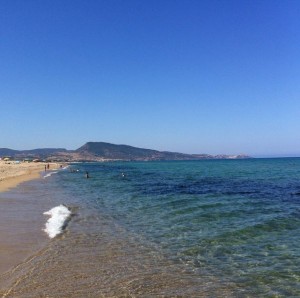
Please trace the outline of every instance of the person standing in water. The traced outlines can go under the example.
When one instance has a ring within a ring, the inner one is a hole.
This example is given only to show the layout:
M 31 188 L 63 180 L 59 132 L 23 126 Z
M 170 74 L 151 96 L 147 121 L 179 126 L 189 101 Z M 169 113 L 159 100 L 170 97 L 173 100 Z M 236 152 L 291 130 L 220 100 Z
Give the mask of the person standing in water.
M 89 174 L 87 170 L 86 172 L 86 178 L 88 179 L 89 178 Z

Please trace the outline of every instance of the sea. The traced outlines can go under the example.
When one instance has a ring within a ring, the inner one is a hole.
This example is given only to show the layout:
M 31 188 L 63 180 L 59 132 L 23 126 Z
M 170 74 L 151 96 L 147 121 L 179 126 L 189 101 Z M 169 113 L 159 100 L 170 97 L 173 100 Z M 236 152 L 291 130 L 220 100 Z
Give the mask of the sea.
M 14 190 L 14 196 L 21 196 L 24 203 L 30 198 L 31 206 L 36 206 L 40 235 L 44 239 L 32 254 L 0 277 L 4 283 L 3 297 L 300 297 L 300 158 L 227 160 L 77 163 L 66 168 L 42 174 L 41 179 L 24 183 L 22 191 Z M 35 217 L 33 210 L 29 216 Z

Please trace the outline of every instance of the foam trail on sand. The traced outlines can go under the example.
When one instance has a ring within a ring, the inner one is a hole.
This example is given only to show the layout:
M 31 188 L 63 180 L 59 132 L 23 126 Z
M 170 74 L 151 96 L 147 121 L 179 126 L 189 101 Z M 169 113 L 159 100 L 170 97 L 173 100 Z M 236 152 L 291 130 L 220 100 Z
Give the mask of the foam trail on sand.
M 44 179 L 49 177 L 54 174 L 59 173 L 57 172 L 51 172 L 42 177 L 44 178 Z
M 62 233 L 71 215 L 71 211 L 65 206 L 63 205 L 59 205 L 46 212 L 42 213 L 45 215 L 50 215 L 50 217 L 46 223 L 46 226 L 44 230 L 48 235 L 51 239 Z

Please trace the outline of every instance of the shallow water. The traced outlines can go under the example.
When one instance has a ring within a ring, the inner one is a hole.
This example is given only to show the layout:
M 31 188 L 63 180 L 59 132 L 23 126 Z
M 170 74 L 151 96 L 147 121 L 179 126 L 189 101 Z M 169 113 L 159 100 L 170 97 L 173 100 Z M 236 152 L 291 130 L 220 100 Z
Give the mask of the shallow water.
M 72 173 L 68 170 L 58 172 L 41 182 L 31 182 L 32 187 L 37 189 L 51 208 L 63 202 L 72 210 L 73 215 L 64 233 L 51 240 L 47 240 L 45 245 L 26 262 L 1 277 L 7 286 L 3 291 L 7 297 L 37 297 L 41 296 L 58 297 L 140 296 L 249 297 L 267 296 L 272 297 L 300 296 L 300 215 L 300 159 L 281 159 L 221 160 L 182 162 L 133 162 L 82 164 L 71 165 L 71 169 L 80 171 Z M 85 179 L 85 171 L 89 171 L 90 179 Z

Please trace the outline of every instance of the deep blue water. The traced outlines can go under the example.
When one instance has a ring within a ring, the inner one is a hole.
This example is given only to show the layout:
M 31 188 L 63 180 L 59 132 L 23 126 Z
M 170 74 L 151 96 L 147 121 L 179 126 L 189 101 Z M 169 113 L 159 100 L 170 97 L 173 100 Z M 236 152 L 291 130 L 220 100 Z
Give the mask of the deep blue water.
M 126 162 L 74 164 L 69 167 L 80 171 L 75 173 L 65 170 L 50 178 L 63 189 L 66 197 L 72 198 L 79 208 L 92 210 L 102 216 L 106 216 L 143 241 L 151 245 L 174 263 L 183 264 L 195 275 L 210 275 L 221 281 L 235 286 L 243 294 L 253 296 L 300 296 L 300 158 L 283 158 L 276 159 L 220 160 L 157 162 Z M 90 179 L 84 179 L 85 170 L 89 172 Z M 72 224 L 68 227 L 72 234 Z

